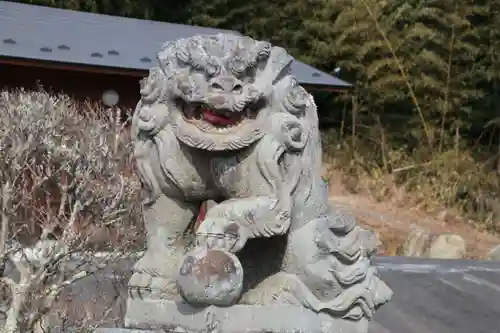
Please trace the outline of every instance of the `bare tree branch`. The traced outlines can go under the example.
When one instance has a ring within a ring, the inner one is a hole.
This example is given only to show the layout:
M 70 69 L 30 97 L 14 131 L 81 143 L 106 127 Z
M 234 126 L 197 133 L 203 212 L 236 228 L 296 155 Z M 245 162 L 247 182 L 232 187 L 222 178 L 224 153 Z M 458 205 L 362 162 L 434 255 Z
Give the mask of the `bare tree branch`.
M 131 225 L 130 221 L 140 220 L 140 184 L 133 173 L 123 174 L 129 166 L 130 142 L 121 139 L 122 124 L 117 119 L 95 111 L 78 110 L 66 96 L 55 97 L 43 92 L 27 92 L 22 91 L 0 92 L 0 176 L 1 203 L 0 266 L 10 262 L 17 275 L 6 276 L 1 269 L 0 284 L 9 289 L 10 298 L 0 306 L 5 317 L 5 324 L 0 329 L 1 333 L 44 332 L 48 316 L 53 310 L 63 290 L 80 280 L 90 276 L 127 254 L 127 238 L 135 233 L 122 230 L 120 243 L 108 256 L 95 257 L 95 251 L 105 244 L 94 244 L 92 235 L 95 228 L 115 228 L 119 230 Z M 28 220 L 34 223 L 35 228 L 26 228 Z

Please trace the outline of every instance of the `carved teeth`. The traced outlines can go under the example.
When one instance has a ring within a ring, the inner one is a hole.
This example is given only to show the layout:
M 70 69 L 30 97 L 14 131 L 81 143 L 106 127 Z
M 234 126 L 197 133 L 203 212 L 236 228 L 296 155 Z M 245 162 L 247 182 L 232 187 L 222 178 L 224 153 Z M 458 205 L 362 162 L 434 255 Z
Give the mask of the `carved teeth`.
M 186 120 L 193 123 L 196 126 L 206 131 L 210 131 L 217 133 L 224 134 L 239 127 L 238 126 L 253 114 L 252 111 L 247 108 L 239 113 L 223 110 L 214 110 L 204 105 L 199 105 L 191 103 L 183 103 L 182 107 L 182 111 Z M 234 120 L 234 122 L 228 122 L 224 125 L 213 124 L 208 119 L 204 119 L 204 112 L 217 113 L 221 116 L 224 116 L 230 119 Z

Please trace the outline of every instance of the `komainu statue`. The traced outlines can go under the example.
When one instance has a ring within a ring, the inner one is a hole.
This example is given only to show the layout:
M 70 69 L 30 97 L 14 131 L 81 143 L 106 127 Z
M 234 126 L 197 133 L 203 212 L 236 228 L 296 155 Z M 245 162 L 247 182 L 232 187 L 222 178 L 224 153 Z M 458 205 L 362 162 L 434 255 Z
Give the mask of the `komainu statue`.
M 282 48 L 243 36 L 219 34 L 182 39 L 164 44 L 157 55 L 158 63 L 141 83 L 141 97 L 134 115 L 132 129 L 138 171 L 147 194 L 144 211 L 147 234 L 147 250 L 135 266 L 129 285 L 129 298 L 125 323 L 130 328 L 233 332 L 364 332 L 376 309 L 391 299 L 392 291 L 378 278 L 369 258 L 375 253 L 376 241 L 373 233 L 356 226 L 354 218 L 329 205 L 327 191 L 321 176 L 321 147 L 316 106 L 313 99 L 291 74 L 290 68 L 293 58 Z M 204 201 L 213 200 L 219 203 L 208 210 L 202 223 L 193 223 Z

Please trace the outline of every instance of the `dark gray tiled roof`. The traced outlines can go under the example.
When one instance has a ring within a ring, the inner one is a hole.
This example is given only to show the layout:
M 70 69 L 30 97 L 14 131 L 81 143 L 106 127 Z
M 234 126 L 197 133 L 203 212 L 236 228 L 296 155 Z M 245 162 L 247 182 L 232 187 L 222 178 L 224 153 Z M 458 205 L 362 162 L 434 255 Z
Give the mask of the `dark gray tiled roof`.
M 13 57 L 69 63 L 133 69 L 148 69 L 155 60 L 156 53 L 164 42 L 200 34 L 213 34 L 222 32 L 238 34 L 237 32 L 224 30 L 143 20 L 80 12 L 2 1 L 0 1 L 0 56 Z M 300 83 L 305 84 L 339 87 L 348 87 L 349 84 L 303 63 L 296 61 L 292 66 L 292 71 Z

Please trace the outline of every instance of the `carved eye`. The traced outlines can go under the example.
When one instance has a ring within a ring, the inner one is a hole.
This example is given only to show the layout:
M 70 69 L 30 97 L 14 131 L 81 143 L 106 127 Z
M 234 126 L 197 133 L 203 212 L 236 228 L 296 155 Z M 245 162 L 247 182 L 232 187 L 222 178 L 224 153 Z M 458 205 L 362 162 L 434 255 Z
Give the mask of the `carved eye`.
M 210 87 L 213 89 L 218 90 L 224 90 L 224 89 L 221 85 L 216 82 L 212 82 L 214 83 L 211 83 Z
M 232 90 L 234 92 L 242 92 L 243 90 L 243 86 L 240 84 L 238 84 L 234 86 Z

